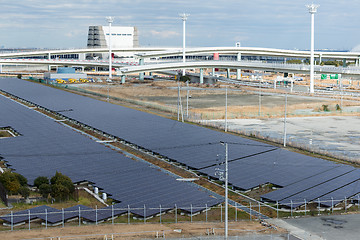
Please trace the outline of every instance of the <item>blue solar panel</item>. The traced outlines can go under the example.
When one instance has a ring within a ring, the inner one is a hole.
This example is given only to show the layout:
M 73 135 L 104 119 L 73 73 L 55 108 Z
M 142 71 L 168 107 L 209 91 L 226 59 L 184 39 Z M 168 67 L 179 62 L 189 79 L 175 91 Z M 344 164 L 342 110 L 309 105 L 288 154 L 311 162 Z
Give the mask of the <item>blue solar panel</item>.
M 40 206 L 28 210 L 24 210 L 20 211 L 0 217 L 2 219 L 8 222 L 12 222 L 14 224 L 18 224 L 24 222 L 30 221 L 38 218 L 46 220 L 46 212 L 51 213 L 56 213 L 60 212 L 60 211 L 54 208 L 46 206 Z
M 285 187 L 261 196 L 264 199 L 272 201 L 279 201 L 292 196 L 299 193 L 311 188 L 315 187 L 320 184 L 324 183 L 330 180 L 338 177 L 349 172 L 354 170 L 354 168 L 349 166 L 339 165 L 329 169 L 323 172 L 302 180 L 293 184 L 289 185 Z
M 31 184 L 37 176 L 43 176 L 52 177 L 57 170 L 68 176 L 75 182 L 88 181 L 93 183 L 118 201 L 132 203 L 141 200 L 146 204 L 151 204 L 160 200 L 168 203 L 182 205 L 182 196 L 186 196 L 187 200 L 195 202 L 201 200 L 205 202 L 212 198 L 208 193 L 201 191 L 194 185 L 176 181 L 175 177 L 168 175 L 147 163 L 133 160 L 106 147 L 34 111 L 1 96 L 0 111 L 8 113 L 0 116 L 0 126 L 10 126 L 20 133 L 18 137 L 2 139 L 0 143 L 1 155 L 15 171 L 25 175 Z M 136 194 L 124 194 L 123 188 L 136 192 Z M 60 214 L 49 214 L 49 217 L 60 218 Z M 94 213 L 89 213 L 88 220 L 92 221 Z M 162 198 L 158 199 L 157 192 L 162 194 Z M 217 199 L 218 203 L 223 200 Z
M 59 111 L 64 116 L 70 118 L 132 143 L 136 145 L 197 170 L 216 179 L 215 171 L 218 153 L 224 155 L 224 147 L 217 143 L 221 141 L 237 143 L 229 146 L 229 182 L 238 189 L 247 190 L 263 184 L 270 183 L 281 187 L 285 187 L 309 179 L 309 185 L 312 177 L 332 169 L 339 165 L 332 162 L 276 148 L 270 145 L 193 125 L 183 123 L 121 106 L 115 105 L 30 82 L 14 79 L 0 79 L 0 88 L 17 96 L 53 111 Z M 97 183 L 106 184 L 107 178 L 99 178 Z M 84 169 L 83 177 L 90 178 L 91 174 L 85 174 L 89 169 Z M 32 151 L 31 145 L 24 144 L 23 148 Z M 35 159 L 35 157 L 30 160 L 39 163 L 43 158 Z M 111 163 L 111 160 L 105 157 L 102 161 Z M 70 172 L 71 176 L 76 178 L 76 171 Z M 82 164 L 87 161 L 82 155 L 81 160 Z M 16 163 L 16 159 L 11 159 L 11 164 Z M 113 196 L 118 198 L 122 195 L 113 194 Z M 315 179 L 313 190 L 317 191 L 315 184 Z M 66 148 L 66 143 L 60 145 Z M 53 156 L 57 159 L 62 156 Z M 99 151 L 98 155 L 104 155 Z M 91 111 L 88 110 L 91 105 Z
M 351 183 L 358 181 L 360 178 L 360 169 L 357 169 L 350 172 L 325 182 L 315 187 L 306 190 L 287 198 L 283 199 L 280 203 L 287 206 L 291 206 L 296 207 L 302 205 L 305 198 L 307 202 L 315 200 L 322 197 L 326 195 L 331 195 L 330 193 L 342 188 Z M 291 204 L 291 201 L 296 202 L 296 203 Z

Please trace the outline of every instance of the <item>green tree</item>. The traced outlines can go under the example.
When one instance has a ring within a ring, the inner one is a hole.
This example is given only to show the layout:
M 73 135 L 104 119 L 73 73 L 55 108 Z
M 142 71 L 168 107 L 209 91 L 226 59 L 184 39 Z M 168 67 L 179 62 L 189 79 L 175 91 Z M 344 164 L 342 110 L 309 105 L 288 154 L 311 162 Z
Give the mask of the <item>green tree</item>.
M 37 177 L 34 181 L 34 186 L 38 188 L 39 190 L 39 188 L 42 184 L 46 184 L 49 185 L 49 181 L 48 177 L 44 176 L 41 176 Z
M 47 183 L 44 183 L 40 185 L 39 188 L 39 193 L 43 196 L 41 197 L 47 198 L 52 191 L 51 185 Z
M 19 182 L 21 186 L 25 186 L 29 185 L 26 183 L 28 182 L 27 178 L 26 178 L 22 175 L 18 173 L 12 173 L 15 175 Z
M 17 176 L 13 173 L 9 171 L 6 171 L 0 175 L 0 181 L 6 189 L 10 194 L 14 194 L 18 193 L 19 189 L 21 185 Z
M 185 75 L 186 76 L 180 76 L 180 81 L 183 82 L 189 81 L 190 83 L 190 77 Z
M 71 193 L 70 192 L 68 188 L 63 185 L 59 184 L 53 184 L 55 185 L 51 185 L 51 196 L 55 198 L 55 199 L 64 200 L 68 199 L 69 198 Z
M 51 185 L 51 194 L 54 198 L 64 200 L 64 199 L 68 199 L 74 192 L 75 191 L 75 187 L 73 183 L 69 177 L 59 172 L 55 172 L 57 173 L 50 179 Z
M 30 196 L 30 189 L 26 186 L 22 186 L 18 189 L 20 190 L 18 191 L 21 196 L 26 199 L 27 198 Z

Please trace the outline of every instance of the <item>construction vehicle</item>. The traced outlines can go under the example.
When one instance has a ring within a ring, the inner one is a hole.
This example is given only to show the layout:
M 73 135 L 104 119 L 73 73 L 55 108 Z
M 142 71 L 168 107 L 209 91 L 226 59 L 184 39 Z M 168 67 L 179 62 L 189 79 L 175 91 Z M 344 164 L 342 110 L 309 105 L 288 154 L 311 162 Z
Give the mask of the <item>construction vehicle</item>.
M 67 82 L 65 80 L 61 79 L 56 79 L 56 82 L 59 84 L 64 84 Z

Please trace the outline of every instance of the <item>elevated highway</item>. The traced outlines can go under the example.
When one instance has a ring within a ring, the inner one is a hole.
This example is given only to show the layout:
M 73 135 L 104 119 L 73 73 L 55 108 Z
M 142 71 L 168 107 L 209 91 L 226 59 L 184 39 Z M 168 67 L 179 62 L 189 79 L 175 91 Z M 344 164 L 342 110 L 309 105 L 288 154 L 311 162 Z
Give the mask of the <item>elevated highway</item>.
M 80 66 L 101 67 L 106 67 L 110 66 L 108 61 L 98 60 L 77 60 L 55 59 L 9 59 L 5 58 L 1 59 L 0 57 L 0 64 L 7 65 L 7 64 L 12 65 L 12 64 L 19 65 L 44 65 L 65 66 Z M 138 63 L 134 62 L 114 61 L 112 62 L 114 67 L 121 67 L 131 65 L 138 65 Z
M 306 58 L 310 57 L 310 51 L 289 50 L 270 48 L 248 47 L 201 47 L 197 48 L 186 48 L 186 55 L 196 55 L 217 53 L 222 54 L 228 54 L 232 55 L 241 54 L 248 56 L 258 56 L 281 57 Z M 17 52 L 7 53 L 0 53 L 0 58 L 15 58 L 39 56 L 46 56 L 66 54 L 96 53 L 107 53 L 109 48 L 85 48 L 83 49 L 44 50 L 36 51 Z M 137 48 L 113 48 L 112 51 L 119 53 L 133 53 L 140 58 L 154 58 L 174 56 L 178 56 L 182 55 L 182 48 L 145 47 L 141 47 Z M 359 60 L 360 56 L 360 52 L 345 52 L 315 51 L 315 57 L 317 58 L 338 59 Z
M 47 50 L 31 51 L 4 53 L 0 53 L 0 58 L 13 58 L 30 57 L 39 56 L 60 55 L 71 54 L 92 53 L 106 53 L 110 50 L 107 48 L 86 48 L 82 49 L 65 49 Z M 162 51 L 166 51 L 170 49 L 170 48 L 151 47 L 153 48 L 113 48 L 111 52 L 135 53 L 141 53 Z
M 289 50 L 269 48 L 249 47 L 210 47 L 206 48 L 186 48 L 186 55 L 193 55 L 210 54 L 215 53 L 224 54 L 235 55 L 239 53 L 248 56 L 260 56 L 281 57 L 310 58 L 310 51 Z M 360 52 L 345 52 L 315 51 L 315 57 L 319 58 L 336 59 L 341 59 L 358 60 L 360 57 Z M 154 58 L 161 57 L 178 56 L 182 55 L 182 49 L 174 49 L 172 50 L 167 50 L 154 52 L 140 53 L 136 55 L 142 58 Z
M 163 63 L 143 65 L 131 66 L 127 66 L 120 69 L 122 75 L 145 72 L 152 72 L 166 70 L 184 69 L 199 68 L 219 68 L 242 69 L 259 70 L 263 71 L 278 72 L 287 72 L 305 74 L 309 73 L 310 69 L 310 65 L 298 64 L 267 63 L 256 61 L 195 61 L 191 62 L 179 62 Z M 340 74 L 354 76 L 360 76 L 360 67 L 347 67 L 345 68 L 341 67 L 315 66 L 315 70 L 317 73 L 334 74 Z

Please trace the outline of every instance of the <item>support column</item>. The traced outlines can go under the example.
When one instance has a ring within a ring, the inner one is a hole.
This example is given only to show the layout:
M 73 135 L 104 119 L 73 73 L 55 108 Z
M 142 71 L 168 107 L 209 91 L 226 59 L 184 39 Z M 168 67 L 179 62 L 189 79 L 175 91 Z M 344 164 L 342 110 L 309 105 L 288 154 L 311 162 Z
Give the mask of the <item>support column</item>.
M 149 76 L 152 76 L 152 72 L 149 72 Z
M 2 73 L 2 64 L 0 64 L 0 73 Z
M 230 70 L 231 69 L 227 68 L 227 78 L 230 78 Z
M 125 77 L 125 75 L 121 75 L 121 83 L 124 84 L 125 82 L 126 75 Z
M 212 76 L 215 76 L 215 68 L 212 68 Z
M 239 80 L 241 80 L 241 69 L 237 69 L 236 79 Z M 241 54 L 240 51 L 237 55 L 237 61 L 241 61 Z
M 144 72 L 140 72 L 142 73 L 139 73 L 139 80 L 142 81 L 144 80 Z M 144 60 L 145 59 L 141 58 L 139 60 L 139 65 L 144 65 Z
M 200 84 L 203 84 L 204 83 L 203 74 L 203 68 L 200 68 Z
M 321 65 L 322 59 L 322 54 L 320 52 L 319 57 L 319 65 Z
M 346 62 L 347 59 L 343 59 L 343 67 L 347 67 Z
M 49 62 L 51 59 L 51 55 L 52 54 L 48 53 L 48 58 Z M 49 73 L 51 71 L 51 67 L 49 63 L 48 68 Z

